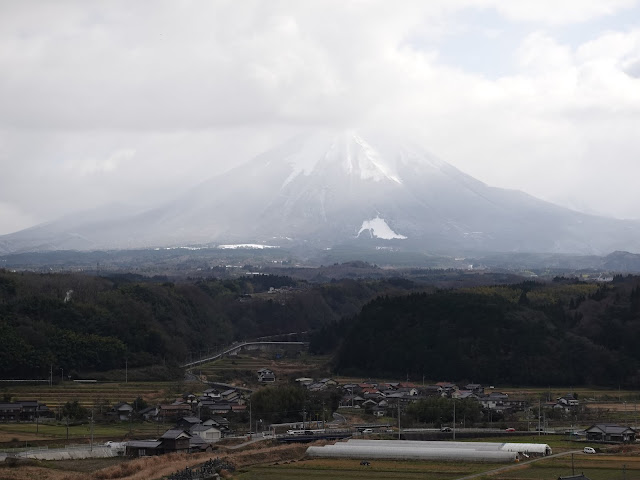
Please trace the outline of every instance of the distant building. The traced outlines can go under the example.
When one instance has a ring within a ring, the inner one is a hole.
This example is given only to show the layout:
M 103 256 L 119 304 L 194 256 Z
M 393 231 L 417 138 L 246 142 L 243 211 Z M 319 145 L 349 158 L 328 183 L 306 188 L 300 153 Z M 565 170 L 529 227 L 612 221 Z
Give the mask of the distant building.
M 587 440 L 591 441 L 610 442 L 635 442 L 637 433 L 632 427 L 626 427 L 615 424 L 596 424 L 585 430 L 587 436 Z
M 276 378 L 274 372 L 269 369 L 265 368 L 263 368 L 257 371 L 258 381 L 262 383 L 271 383 L 275 382 Z

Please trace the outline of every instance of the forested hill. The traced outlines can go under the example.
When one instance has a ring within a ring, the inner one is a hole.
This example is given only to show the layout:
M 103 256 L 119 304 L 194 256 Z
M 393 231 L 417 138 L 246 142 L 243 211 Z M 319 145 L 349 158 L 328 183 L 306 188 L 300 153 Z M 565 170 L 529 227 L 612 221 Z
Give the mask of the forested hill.
M 315 337 L 312 347 L 320 351 L 334 342 L 341 342 L 336 359 L 336 370 L 342 374 L 423 378 L 445 380 L 466 380 L 491 384 L 544 385 L 607 385 L 640 387 L 640 279 L 636 277 L 616 277 L 612 283 L 597 285 L 559 279 L 551 284 L 526 283 L 507 287 L 496 287 L 379 298 L 367 304 L 353 320 L 338 330 L 324 330 Z
M 147 278 L 135 275 L 100 277 L 77 274 L 50 274 L 16 273 L 0 270 L 0 378 L 46 378 L 51 367 L 63 370 L 75 377 L 84 373 L 124 368 L 126 358 L 129 368 L 153 365 L 178 365 L 190 356 L 239 340 L 280 333 L 306 331 L 359 312 L 363 304 L 380 294 L 411 290 L 413 283 L 390 280 L 355 281 L 346 280 L 313 286 L 283 276 L 259 275 L 228 280 L 208 279 L 173 283 L 161 278 Z

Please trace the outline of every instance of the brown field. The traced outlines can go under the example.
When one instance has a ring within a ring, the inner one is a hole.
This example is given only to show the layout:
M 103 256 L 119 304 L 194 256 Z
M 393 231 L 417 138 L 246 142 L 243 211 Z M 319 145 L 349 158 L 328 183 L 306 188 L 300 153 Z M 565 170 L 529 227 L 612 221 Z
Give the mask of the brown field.
M 630 417 L 636 418 L 640 411 L 635 403 L 605 402 L 590 402 L 585 405 L 589 409 L 597 409 L 608 410 L 618 412 L 626 412 Z
M 177 382 L 155 382 L 85 383 L 66 382 L 62 384 L 50 386 L 46 384 L 36 385 L 26 385 L 10 386 L 3 388 L 3 392 L 11 396 L 13 400 L 38 400 L 47 405 L 50 409 L 55 411 L 58 407 L 69 401 L 77 400 L 85 407 L 90 408 L 102 402 L 116 403 L 121 402 L 131 402 L 139 396 L 149 403 L 159 402 L 171 396 Z

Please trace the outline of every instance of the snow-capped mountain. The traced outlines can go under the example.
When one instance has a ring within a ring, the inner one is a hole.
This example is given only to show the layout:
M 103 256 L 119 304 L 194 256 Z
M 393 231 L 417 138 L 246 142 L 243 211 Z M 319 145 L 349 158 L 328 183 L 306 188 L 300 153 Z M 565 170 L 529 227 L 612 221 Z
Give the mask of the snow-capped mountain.
M 297 137 L 220 176 L 209 179 L 175 200 L 141 214 L 106 220 L 96 217 L 90 221 L 56 222 L 0 237 L 0 249 L 8 252 L 29 250 L 130 248 L 198 244 L 306 245 L 326 248 L 340 243 L 378 242 L 412 250 L 441 252 L 508 251 L 583 253 L 606 253 L 616 250 L 640 251 L 640 223 L 617 220 L 578 213 L 537 199 L 521 192 L 490 187 L 409 143 L 350 131 L 337 134 L 323 132 Z

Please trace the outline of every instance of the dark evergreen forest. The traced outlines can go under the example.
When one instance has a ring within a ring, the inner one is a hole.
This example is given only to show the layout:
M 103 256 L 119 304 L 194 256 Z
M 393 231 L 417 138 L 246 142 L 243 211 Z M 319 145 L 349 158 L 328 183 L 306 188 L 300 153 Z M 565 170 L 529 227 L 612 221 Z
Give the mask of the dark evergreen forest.
M 380 297 L 364 306 L 360 313 L 337 328 L 323 328 L 315 335 L 312 347 L 318 352 L 337 347 L 335 369 L 343 374 L 422 378 L 437 380 L 465 380 L 490 384 L 535 385 L 597 385 L 639 387 L 640 383 L 640 287 L 638 277 L 616 277 L 613 283 L 598 285 L 558 278 L 550 284 L 527 282 L 511 286 L 487 287 L 430 293 L 417 293 L 399 297 Z

